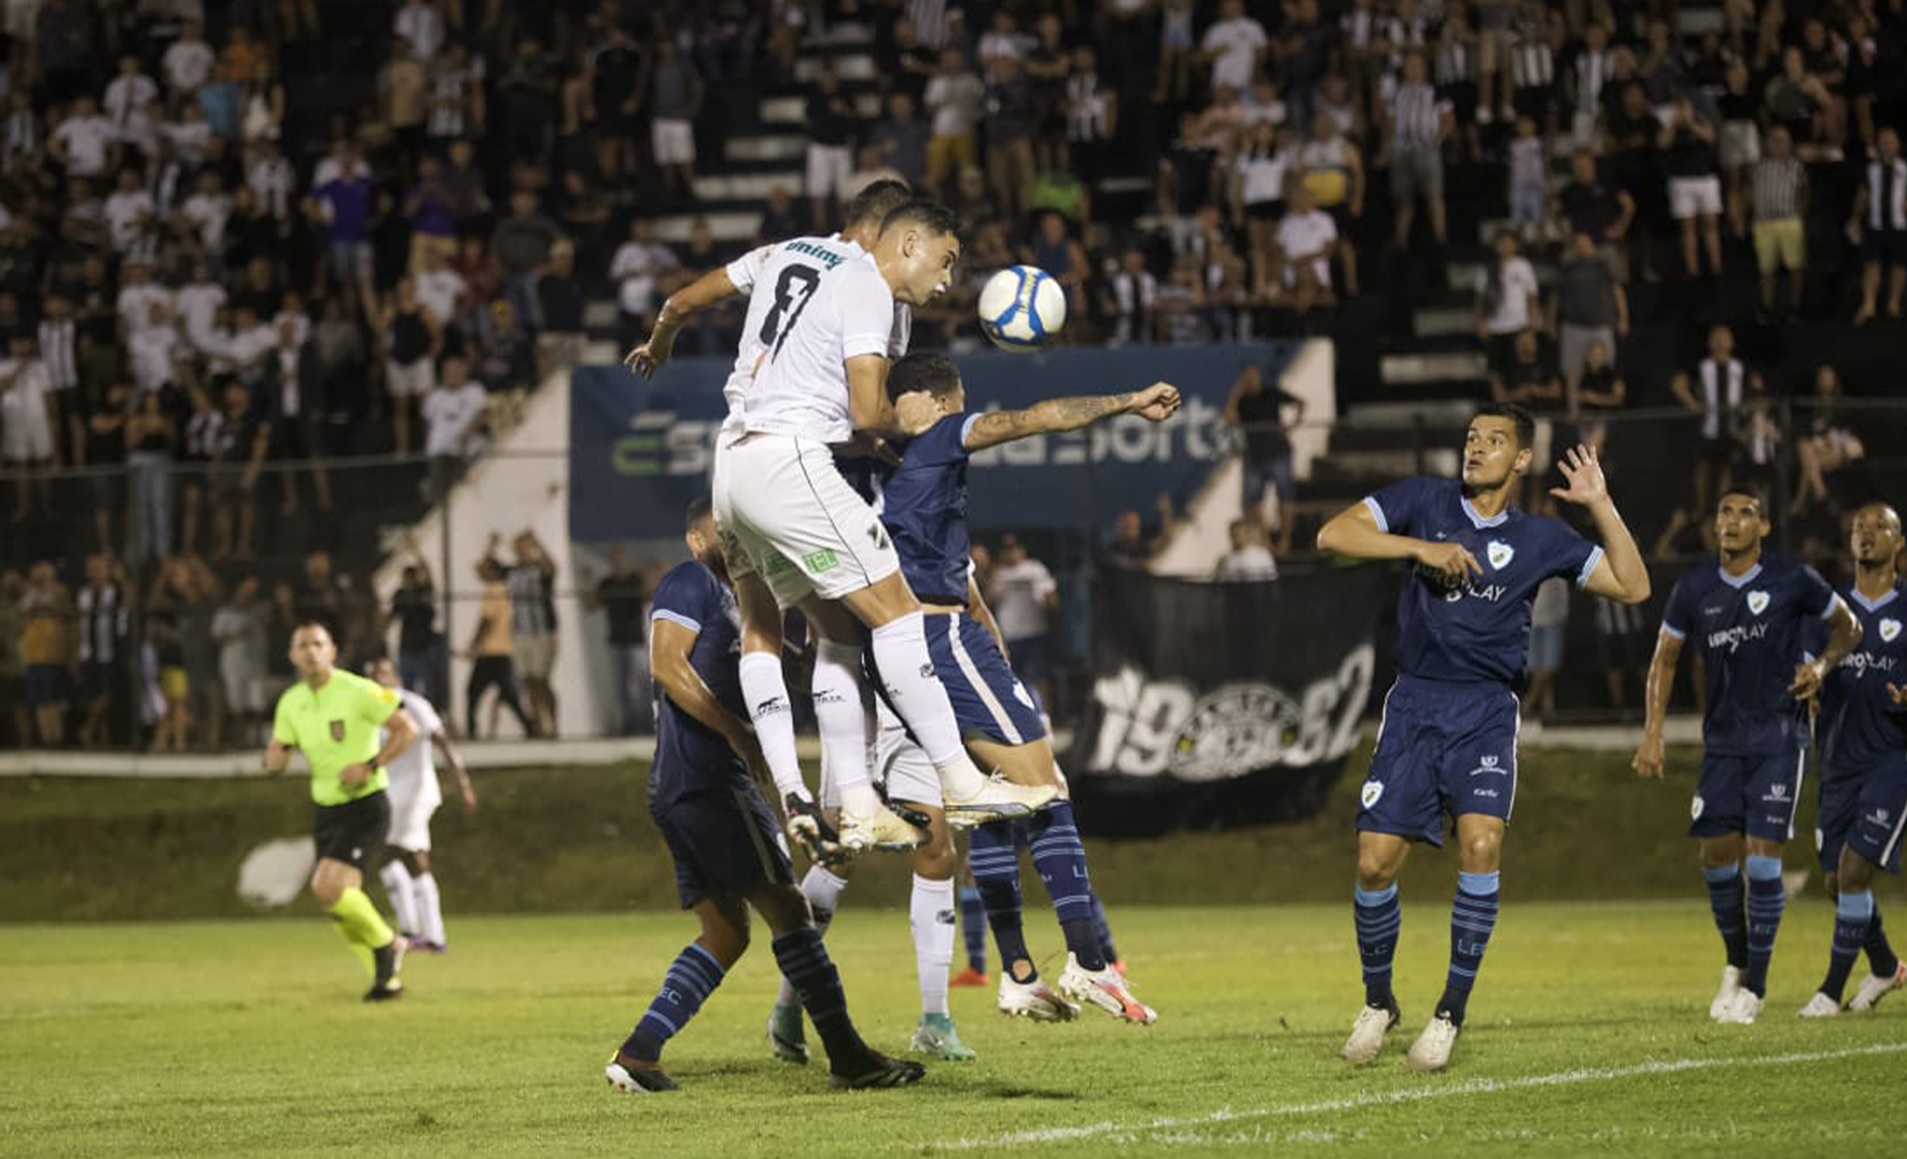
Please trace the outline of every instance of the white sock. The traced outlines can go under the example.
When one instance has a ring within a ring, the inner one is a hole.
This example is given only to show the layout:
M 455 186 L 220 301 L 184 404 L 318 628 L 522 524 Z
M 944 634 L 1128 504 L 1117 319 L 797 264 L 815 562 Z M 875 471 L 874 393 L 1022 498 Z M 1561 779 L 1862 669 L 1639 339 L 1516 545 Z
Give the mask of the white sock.
M 874 659 L 891 707 L 900 715 L 938 773 L 949 800 L 965 801 L 979 793 L 983 778 L 966 754 L 950 702 L 936 675 L 924 636 L 924 614 L 917 612 L 899 618 L 871 631 Z
M 877 810 L 880 804 L 871 787 L 868 764 L 869 724 L 868 707 L 863 699 L 865 684 L 860 673 L 861 655 L 859 647 L 823 640 L 818 643 L 811 685 L 825 775 L 839 797 L 843 813 L 864 818 Z
M 817 932 L 824 938 L 831 923 L 841 893 L 848 884 L 847 880 L 817 865 L 808 870 L 801 883 L 801 892 L 808 900 Z M 784 1006 L 799 1006 L 800 1000 L 789 981 L 783 976 L 777 1003 Z
M 380 868 L 379 875 L 395 915 L 399 931 L 410 936 L 421 936 L 413 890 L 413 879 L 407 867 L 401 860 L 393 859 Z
M 779 657 L 765 652 L 743 653 L 739 663 L 740 686 L 759 742 L 779 794 L 783 798 L 792 793 L 812 799 L 804 782 L 796 754 L 791 704 Z
M 417 931 L 425 940 L 437 946 L 447 945 L 442 915 L 439 889 L 433 874 L 427 872 L 413 878 L 415 900 L 421 925 Z
M 949 976 L 957 933 L 954 883 L 951 879 L 941 880 L 927 879 L 916 873 L 914 877 L 910 905 L 910 921 L 916 953 L 922 1015 L 949 1015 L 948 997 Z

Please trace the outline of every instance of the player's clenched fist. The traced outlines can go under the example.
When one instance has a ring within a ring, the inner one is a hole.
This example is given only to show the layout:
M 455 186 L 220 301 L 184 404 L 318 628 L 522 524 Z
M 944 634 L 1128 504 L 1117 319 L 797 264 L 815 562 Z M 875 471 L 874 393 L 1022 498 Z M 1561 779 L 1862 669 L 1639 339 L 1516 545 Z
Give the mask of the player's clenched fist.
M 1178 410 L 1181 400 L 1179 390 L 1171 384 L 1160 382 L 1134 394 L 1129 412 L 1153 422 L 1162 422 Z
M 1482 576 L 1482 567 L 1473 554 L 1459 543 L 1447 542 L 1425 542 L 1415 553 L 1416 561 L 1424 567 L 1447 577 L 1454 583 L 1461 583 L 1473 576 Z
M 1662 779 L 1665 760 L 1665 747 L 1663 737 L 1646 733 L 1632 761 L 1632 767 L 1639 776 L 1654 779 Z
M 652 339 L 638 346 L 625 357 L 624 365 L 638 376 L 647 379 L 668 362 L 672 352 L 672 343 L 658 342 Z

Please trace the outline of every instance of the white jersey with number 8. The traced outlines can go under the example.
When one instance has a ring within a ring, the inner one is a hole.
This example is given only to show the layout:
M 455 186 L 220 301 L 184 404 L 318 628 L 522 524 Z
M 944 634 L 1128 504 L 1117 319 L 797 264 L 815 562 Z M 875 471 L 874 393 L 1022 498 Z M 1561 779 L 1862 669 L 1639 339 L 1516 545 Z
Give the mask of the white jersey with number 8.
M 752 297 L 744 335 L 760 342 L 763 349 L 743 399 L 747 430 L 838 443 L 847 442 L 853 434 L 845 362 L 864 355 L 888 356 L 895 326 L 894 297 L 871 256 L 849 242 L 816 243 L 801 239 L 783 246 L 764 266 Z

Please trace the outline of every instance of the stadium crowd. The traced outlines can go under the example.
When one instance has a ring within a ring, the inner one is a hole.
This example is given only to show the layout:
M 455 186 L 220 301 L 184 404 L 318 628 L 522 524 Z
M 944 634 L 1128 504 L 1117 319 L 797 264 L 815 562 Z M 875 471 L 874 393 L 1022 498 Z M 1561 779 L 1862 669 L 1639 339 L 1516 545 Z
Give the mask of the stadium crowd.
M 322 602 L 354 608 L 340 641 L 353 661 L 390 649 L 388 615 L 331 560 L 343 521 L 303 516 L 440 497 L 544 375 L 582 356 L 590 300 L 614 299 L 624 341 L 642 332 L 668 290 L 737 251 L 699 217 L 681 244 L 658 240 L 663 217 L 697 211 L 697 164 L 769 94 L 801 97 L 805 177 L 766 196 L 760 238 L 830 227 L 837 199 L 893 173 L 955 204 L 969 224 L 961 284 L 916 325 L 919 347 L 973 342 L 973 298 L 989 273 L 1019 261 L 1043 266 L 1068 290 L 1068 343 L 1193 343 L 1309 331 L 1362 295 L 1409 296 L 1473 249 L 1450 235 L 1451 219 L 1507 219 L 1475 276 L 1476 327 L 1496 395 L 1570 417 L 1626 406 L 1622 349 L 1636 287 L 1669 283 L 1655 310 L 1704 323 L 1847 310 L 1863 322 L 1898 317 L 1907 280 L 1907 168 L 1896 133 L 1907 98 L 1907 2 L 1726 3 L 1712 32 L 1683 36 L 1675 5 L 1627 0 L 1341 0 L 999 0 L 829 0 L 512 3 L 508 0 L 10 0 L 5 6 L 0 201 L 0 437 L 10 501 L 0 506 L 0 690 L 17 706 L 0 725 L 10 744 L 124 741 L 142 716 L 159 748 L 219 743 L 258 723 L 290 620 Z M 1800 507 L 1830 503 L 1835 471 L 1861 454 L 1861 441 L 1830 404 L 1785 439 L 1756 420 L 1756 389 L 1779 394 L 1716 337 L 1673 389 L 1702 420 L 1708 463 L 1784 464 Z M 804 46 L 845 20 L 872 28 L 873 81 L 849 80 Z M 683 338 L 683 351 L 726 352 L 740 316 L 713 311 Z M 1234 542 L 1255 575 L 1264 571 L 1262 518 Z M 1750 272 L 1757 291 L 1738 301 L 1721 274 Z M 1833 366 L 1801 389 L 1838 397 Z M 1275 438 L 1247 450 L 1269 464 Z M 1844 304 L 1835 274 L 1860 287 Z

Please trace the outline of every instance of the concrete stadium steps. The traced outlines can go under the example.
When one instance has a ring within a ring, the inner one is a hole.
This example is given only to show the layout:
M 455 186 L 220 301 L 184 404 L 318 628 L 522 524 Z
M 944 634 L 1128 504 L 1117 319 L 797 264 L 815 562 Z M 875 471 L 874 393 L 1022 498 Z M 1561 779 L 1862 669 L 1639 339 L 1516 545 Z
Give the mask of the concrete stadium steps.
M 817 29 L 810 29 L 803 37 L 801 46 L 804 54 L 866 48 L 874 42 L 875 34 L 872 26 L 854 20 L 840 20 L 831 22 Z
M 685 243 L 689 238 L 694 221 L 699 217 L 705 217 L 708 221 L 713 239 L 720 243 L 747 244 L 758 236 L 762 214 L 751 211 L 705 213 L 665 215 L 654 219 L 655 236 L 661 240 L 673 243 Z
M 876 82 L 879 78 L 878 69 L 873 56 L 863 50 L 830 54 L 827 63 L 832 63 L 838 77 L 844 82 Z M 824 60 L 816 56 L 804 56 L 796 65 L 795 78 L 799 83 L 812 84 L 819 79 L 825 67 Z
M 736 202 L 745 203 L 746 208 L 756 208 L 767 199 L 774 189 L 783 188 L 796 198 L 803 196 L 805 175 L 804 169 L 792 167 L 774 171 L 718 174 L 697 177 L 694 183 L 695 196 L 704 209 L 720 210 L 729 208 L 726 203 Z
M 804 163 L 807 143 L 805 136 L 799 134 L 765 133 L 727 138 L 724 143 L 724 158 L 731 162 L 770 162 L 785 166 L 790 162 Z
M 806 126 L 806 95 L 776 95 L 762 98 L 759 109 L 759 119 L 764 127 L 772 128 L 785 126 L 800 129 Z M 881 115 L 881 106 L 877 94 L 872 91 L 849 92 L 857 115 L 871 121 Z
M 1453 381 L 1485 381 L 1488 374 L 1487 361 L 1483 351 L 1476 351 L 1385 354 L 1380 360 L 1380 372 L 1387 385 L 1410 386 Z

